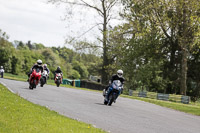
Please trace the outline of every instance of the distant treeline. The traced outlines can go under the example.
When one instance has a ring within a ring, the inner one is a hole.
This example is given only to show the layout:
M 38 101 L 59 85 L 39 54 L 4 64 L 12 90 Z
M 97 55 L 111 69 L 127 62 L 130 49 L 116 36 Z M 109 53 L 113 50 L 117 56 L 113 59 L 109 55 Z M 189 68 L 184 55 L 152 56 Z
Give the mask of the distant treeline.
M 19 75 L 23 75 L 27 74 L 30 70 L 34 63 L 35 64 L 38 59 L 41 59 L 43 62 L 43 64 L 47 64 L 51 72 L 50 77 L 51 78 L 53 78 L 53 73 L 58 66 L 60 66 L 65 78 L 77 79 L 81 78 L 82 79 L 87 79 L 90 73 L 92 75 L 97 75 L 99 76 L 101 64 L 102 61 L 100 57 L 94 55 L 74 52 L 74 51 L 68 48 L 64 47 L 46 47 L 42 44 L 33 43 L 32 45 L 30 41 L 26 43 L 19 41 L 9 42 L 6 33 L 0 30 L 0 65 L 5 67 L 5 72 L 6 72 Z

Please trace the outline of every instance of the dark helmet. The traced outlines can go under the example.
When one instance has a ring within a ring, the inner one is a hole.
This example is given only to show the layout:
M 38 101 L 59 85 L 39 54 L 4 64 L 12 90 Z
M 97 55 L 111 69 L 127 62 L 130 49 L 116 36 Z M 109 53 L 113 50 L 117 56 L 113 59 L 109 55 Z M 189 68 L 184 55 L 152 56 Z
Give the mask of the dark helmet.
M 37 60 L 37 64 L 40 65 L 42 65 L 42 60 L 38 59 L 40 60 Z
M 57 70 L 61 70 L 60 65 L 59 67 L 58 65 Z

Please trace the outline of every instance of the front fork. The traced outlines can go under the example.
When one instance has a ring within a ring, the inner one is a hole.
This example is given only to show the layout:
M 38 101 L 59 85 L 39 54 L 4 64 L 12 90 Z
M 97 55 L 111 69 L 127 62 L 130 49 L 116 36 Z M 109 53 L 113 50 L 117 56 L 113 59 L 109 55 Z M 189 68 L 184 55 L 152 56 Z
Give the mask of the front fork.
M 108 100 L 110 92 L 114 89 L 111 87 L 109 87 L 106 94 L 105 98 Z M 116 95 L 116 99 L 117 99 L 121 92 L 122 91 L 119 91 L 117 97 Z

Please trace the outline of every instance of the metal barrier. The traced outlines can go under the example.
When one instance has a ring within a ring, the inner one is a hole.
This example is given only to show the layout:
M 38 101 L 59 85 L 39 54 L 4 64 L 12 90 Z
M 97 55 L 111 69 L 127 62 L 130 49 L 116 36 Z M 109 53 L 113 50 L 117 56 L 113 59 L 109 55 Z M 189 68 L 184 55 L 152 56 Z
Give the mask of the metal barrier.
M 132 96 L 141 97 L 155 99 L 167 101 L 177 102 L 187 104 L 189 104 L 190 100 L 190 97 L 188 96 L 181 95 L 167 94 L 159 93 L 151 92 L 137 91 L 129 90 L 129 96 Z
M 190 100 L 190 97 L 188 96 L 182 96 L 181 98 L 181 102 L 185 104 L 189 104 Z
M 158 93 L 157 96 L 158 101 L 159 100 L 163 100 L 168 101 L 169 99 L 169 94 Z
M 146 97 L 147 93 L 147 92 L 140 91 L 138 94 L 139 97 Z

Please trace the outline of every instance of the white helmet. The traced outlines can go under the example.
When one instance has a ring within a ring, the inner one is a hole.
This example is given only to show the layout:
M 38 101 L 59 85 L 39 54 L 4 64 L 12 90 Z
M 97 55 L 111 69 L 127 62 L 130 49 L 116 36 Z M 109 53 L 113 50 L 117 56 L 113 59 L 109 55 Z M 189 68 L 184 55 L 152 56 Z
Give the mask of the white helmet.
M 47 68 L 47 64 L 44 64 L 44 68 Z
M 123 71 L 122 70 L 118 70 L 117 73 L 118 77 L 122 77 L 123 73 Z
M 1 66 L 1 69 L 3 69 L 3 66 Z
M 42 65 L 42 60 L 38 59 L 40 60 L 37 60 L 37 64 L 40 65 Z

